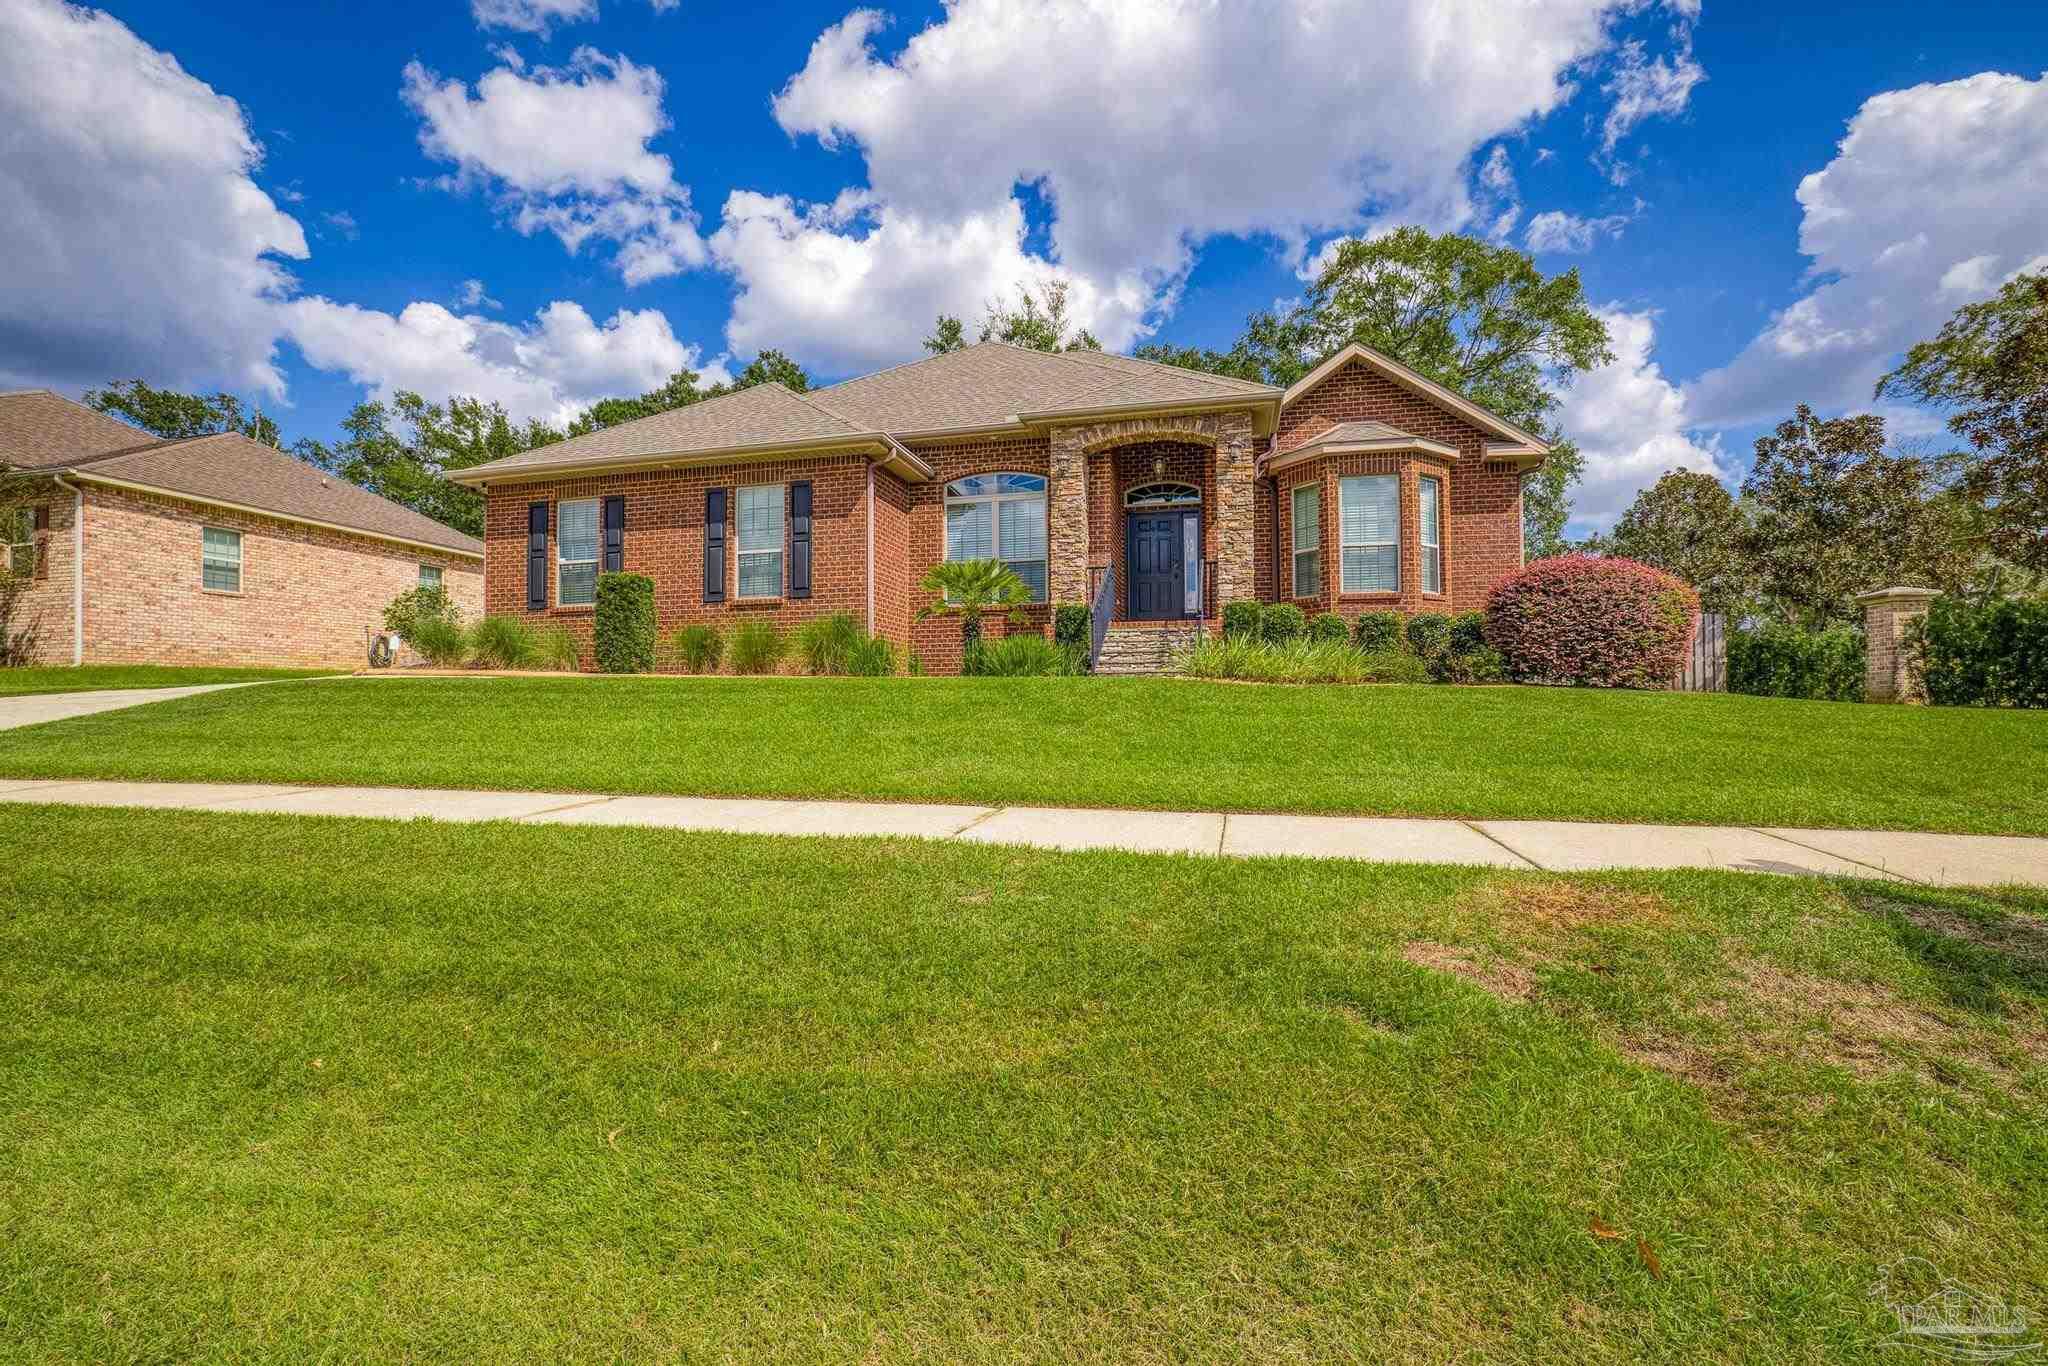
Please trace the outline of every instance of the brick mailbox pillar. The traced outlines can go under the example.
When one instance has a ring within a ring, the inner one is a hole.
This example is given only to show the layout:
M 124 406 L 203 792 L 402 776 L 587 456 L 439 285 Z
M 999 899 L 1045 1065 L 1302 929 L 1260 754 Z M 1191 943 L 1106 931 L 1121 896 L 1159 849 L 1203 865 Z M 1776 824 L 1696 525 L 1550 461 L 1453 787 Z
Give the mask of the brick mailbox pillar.
M 1911 587 L 1892 587 L 1859 594 L 1856 599 L 1865 611 L 1867 652 L 1866 677 L 1866 700 L 1873 702 L 1924 702 L 1924 695 L 1913 679 L 1907 666 L 1905 650 L 1907 628 L 1912 621 L 1925 615 L 1932 600 L 1941 595 L 1937 590 Z

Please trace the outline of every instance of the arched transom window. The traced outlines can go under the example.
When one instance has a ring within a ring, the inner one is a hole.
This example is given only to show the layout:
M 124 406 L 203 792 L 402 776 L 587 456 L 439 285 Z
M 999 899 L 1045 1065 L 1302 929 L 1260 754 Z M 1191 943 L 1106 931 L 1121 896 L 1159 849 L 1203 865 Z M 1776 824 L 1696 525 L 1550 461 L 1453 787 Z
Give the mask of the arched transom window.
M 1176 482 L 1158 482 L 1131 488 L 1125 495 L 1125 506 L 1130 507 L 1154 507 L 1195 506 L 1201 503 L 1200 491 L 1192 485 Z
M 946 560 L 994 559 L 1002 561 L 1031 588 L 1034 601 L 1047 601 L 1047 477 L 1020 473 L 991 473 L 972 476 L 948 483 L 945 494 Z

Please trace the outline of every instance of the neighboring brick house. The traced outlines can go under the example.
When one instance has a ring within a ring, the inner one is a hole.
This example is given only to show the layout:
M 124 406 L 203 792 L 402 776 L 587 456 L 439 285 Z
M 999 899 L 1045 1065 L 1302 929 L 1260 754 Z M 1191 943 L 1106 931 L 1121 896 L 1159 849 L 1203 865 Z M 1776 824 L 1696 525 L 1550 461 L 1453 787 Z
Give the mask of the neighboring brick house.
M 1019 630 L 1045 631 L 1053 603 L 1106 604 L 1115 634 L 1214 624 L 1231 599 L 1292 600 L 1311 610 L 1467 610 L 1522 559 L 1521 478 L 1548 454 L 1544 442 L 1367 347 L 1349 346 L 1288 390 L 1097 352 L 1046 353 L 989 342 L 802 394 L 765 384 L 465 470 L 452 477 L 486 491 L 486 610 L 565 620 L 587 645 L 596 575 L 610 569 L 652 576 L 660 627 L 763 619 L 785 629 L 826 613 L 847 612 L 943 673 L 960 665 L 958 622 L 916 619 L 923 573 L 941 558 L 1003 558 L 1035 589 L 1038 601 Z
M 27 474 L 41 487 L 26 507 L 0 511 L 0 537 L 15 568 L 32 576 L 15 623 L 37 622 L 36 660 L 45 663 L 130 663 L 340 667 L 364 663 L 368 634 L 393 596 L 423 583 L 440 582 L 469 618 L 480 614 L 483 600 L 482 543 L 263 444 L 230 433 L 167 442 L 46 390 L 0 394 L 0 465 Z

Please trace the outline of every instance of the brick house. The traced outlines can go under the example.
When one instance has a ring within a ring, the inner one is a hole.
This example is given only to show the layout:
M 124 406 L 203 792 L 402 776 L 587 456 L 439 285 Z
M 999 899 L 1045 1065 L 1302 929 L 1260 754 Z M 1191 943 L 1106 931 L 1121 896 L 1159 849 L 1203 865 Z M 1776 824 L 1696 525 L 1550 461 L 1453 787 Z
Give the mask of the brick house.
M 0 553 L 31 580 L 16 613 L 16 625 L 37 621 L 36 663 L 145 663 L 331 667 L 359 665 L 385 605 L 402 590 L 439 582 L 471 618 L 483 607 L 482 543 L 266 445 L 230 433 L 167 442 L 46 390 L 0 394 L 0 465 L 30 476 L 37 491 L 26 506 L 0 510 Z
M 1002 558 L 1037 592 L 1023 630 L 1045 631 L 1054 603 L 1107 608 L 1112 640 L 1155 640 L 1217 623 L 1223 604 L 1236 599 L 1295 601 L 1307 611 L 1461 611 L 1479 607 L 1490 584 L 1522 563 L 1521 478 L 1548 454 L 1545 443 L 1368 347 L 1351 345 L 1287 390 L 1098 352 L 1045 353 L 989 342 L 801 394 L 766 384 L 465 470 L 452 477 L 486 491 L 485 609 L 566 621 L 587 645 L 595 576 L 606 569 L 652 576 L 660 626 L 766 620 L 785 630 L 824 613 L 847 612 L 943 673 L 959 667 L 958 622 L 916 619 L 922 573 L 941 558 Z

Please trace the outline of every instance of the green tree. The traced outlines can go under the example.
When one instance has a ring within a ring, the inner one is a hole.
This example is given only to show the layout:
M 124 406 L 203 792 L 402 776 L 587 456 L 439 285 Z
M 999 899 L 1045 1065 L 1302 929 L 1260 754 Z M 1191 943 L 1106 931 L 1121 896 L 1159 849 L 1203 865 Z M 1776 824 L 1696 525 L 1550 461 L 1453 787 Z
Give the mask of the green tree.
M 273 447 L 282 446 L 282 433 L 274 420 L 259 410 L 245 410 L 239 397 L 225 392 L 207 396 L 156 388 L 139 379 L 110 382 L 106 387 L 87 391 L 83 401 L 99 411 L 125 419 L 144 430 L 165 439 L 182 439 L 234 431 Z
M 1877 397 L 1902 394 L 1953 410 L 1948 427 L 1970 446 L 1960 479 L 1962 490 L 1985 510 L 1987 544 L 1992 553 L 2031 574 L 2048 573 L 2048 274 L 2017 276 L 1990 299 L 1960 309 L 1933 339 L 1911 347 L 1902 366 L 1878 381 Z
M 1214 349 L 1161 343 L 1149 343 L 1135 349 L 1133 353 L 1136 358 L 1258 383 L 1271 383 L 1261 360 L 1240 343 L 1229 352 L 1221 352 Z
M 1023 619 L 1022 609 L 1032 601 L 1032 589 L 1012 570 L 998 559 L 939 561 L 926 572 L 919 586 L 934 597 L 918 609 L 919 620 L 942 614 L 959 614 L 963 620 L 963 642 L 969 650 L 980 640 L 984 615 L 1001 614 L 1014 621 Z
M 801 367 L 778 349 L 763 350 L 728 386 L 715 386 L 706 396 L 715 396 L 720 393 L 735 392 L 761 383 L 778 382 L 799 394 L 807 392 L 810 386 L 808 377 Z
M 399 392 L 389 406 L 376 400 L 359 403 L 342 425 L 347 439 L 332 447 L 313 439 L 301 440 L 294 449 L 297 455 L 358 485 L 469 535 L 483 535 L 483 496 L 478 491 L 447 481 L 448 473 L 563 440 L 562 433 L 537 420 L 515 425 L 501 405 L 467 397 L 450 398 L 445 404 L 432 403 L 413 392 Z
M 729 383 L 699 388 L 700 374 L 689 370 L 676 371 L 662 386 L 635 397 L 602 399 L 572 419 L 566 435 L 579 436 L 769 382 L 778 382 L 798 393 L 808 392 L 809 380 L 803 369 L 780 350 L 764 350 Z
M 1349 239 L 1336 249 L 1300 303 L 1287 311 L 1254 314 L 1230 352 L 1148 347 L 1140 355 L 1286 387 L 1351 342 L 1367 344 L 1552 443 L 1552 455 L 1524 485 L 1525 532 L 1532 558 L 1564 552 L 1571 489 L 1581 476 L 1583 457 L 1552 420 L 1562 387 L 1575 375 L 1612 359 L 1606 326 L 1587 303 L 1577 270 L 1546 277 L 1525 253 L 1465 236 L 1406 227 L 1372 239 Z
M 1690 583 L 1699 593 L 1703 611 L 1736 614 L 1755 593 L 1755 580 L 1745 553 L 1746 515 L 1743 508 L 1715 476 L 1695 471 L 1673 470 L 1664 474 L 1651 488 L 1641 491 L 1608 536 L 1598 539 L 1597 550 L 1663 568 Z
M 922 347 L 933 355 L 941 355 L 964 349 L 967 344 L 961 319 L 942 313 L 937 318 L 933 334 L 922 340 Z
M 995 301 L 989 304 L 979 340 L 995 341 L 1046 352 L 1102 349 L 1098 340 L 1084 328 L 1070 334 L 1069 283 L 1054 279 L 1043 282 L 1037 297 L 1026 286 L 1018 286 L 1018 306 L 1012 310 Z M 947 319 L 941 314 L 937 330 L 942 335 Z
M 1810 631 L 1861 620 L 1855 594 L 1903 582 L 1960 592 L 1967 588 L 1978 557 L 1971 538 L 1972 508 L 1942 485 L 1940 463 L 1918 455 L 1886 451 L 1883 418 L 1867 415 L 1821 420 L 1803 403 L 1772 435 L 1757 439 L 1755 463 L 1741 490 L 1750 515 L 1739 542 L 1764 601 L 1781 618 Z

